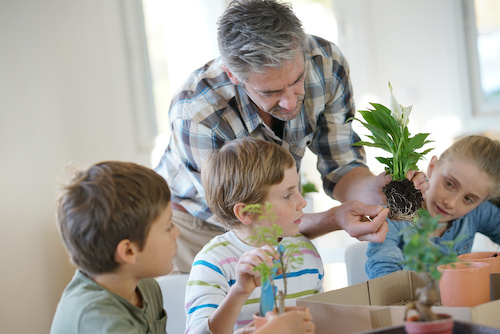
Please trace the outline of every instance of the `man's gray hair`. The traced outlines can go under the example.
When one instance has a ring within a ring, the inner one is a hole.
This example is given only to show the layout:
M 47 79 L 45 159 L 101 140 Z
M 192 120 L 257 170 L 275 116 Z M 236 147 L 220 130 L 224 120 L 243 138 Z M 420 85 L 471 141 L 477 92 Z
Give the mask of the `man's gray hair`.
M 290 4 L 282 3 L 272 0 L 234 0 L 219 19 L 218 26 L 218 46 L 224 64 L 235 77 L 244 84 L 249 72 L 254 73 L 263 73 L 270 67 L 280 67 L 287 61 L 295 58 L 297 51 L 304 53 L 306 49 L 306 36 L 303 29 L 302 24 L 292 10 Z

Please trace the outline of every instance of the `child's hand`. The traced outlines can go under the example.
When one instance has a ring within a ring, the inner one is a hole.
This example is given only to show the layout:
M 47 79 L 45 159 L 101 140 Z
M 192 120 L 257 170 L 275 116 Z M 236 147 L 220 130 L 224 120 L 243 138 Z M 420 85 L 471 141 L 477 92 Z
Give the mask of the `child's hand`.
M 425 199 L 425 191 L 427 191 L 430 187 L 430 185 L 426 176 L 423 172 L 418 171 L 414 170 L 409 170 L 406 175 L 407 179 L 413 182 L 414 185 L 416 189 L 420 190 Z
M 278 252 L 268 245 L 266 245 L 261 247 L 244 253 L 240 258 L 236 266 L 236 272 L 237 280 L 236 278 L 235 288 L 239 289 L 240 292 L 244 294 L 250 294 L 256 287 L 261 285 L 260 276 L 259 272 L 253 269 L 264 261 L 268 266 L 273 266 L 273 259 L 279 259 L 280 256 Z
M 295 310 L 286 312 L 280 315 L 276 315 L 270 312 L 265 317 L 269 319 L 267 324 L 255 332 L 255 334 L 274 333 L 298 334 L 307 333 L 314 333 L 315 329 L 315 325 L 312 321 L 312 317 L 308 310 L 302 311 Z

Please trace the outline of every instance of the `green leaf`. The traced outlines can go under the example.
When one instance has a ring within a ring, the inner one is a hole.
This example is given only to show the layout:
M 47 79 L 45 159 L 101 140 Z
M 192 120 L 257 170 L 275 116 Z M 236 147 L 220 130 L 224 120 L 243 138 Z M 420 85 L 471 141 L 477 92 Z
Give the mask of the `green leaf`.
M 374 120 L 379 124 L 379 128 L 386 130 L 391 136 L 396 142 L 401 136 L 401 130 L 398 124 L 394 118 L 389 114 L 391 114 L 390 110 L 381 104 L 372 103 L 370 104 L 376 108 L 372 113 Z

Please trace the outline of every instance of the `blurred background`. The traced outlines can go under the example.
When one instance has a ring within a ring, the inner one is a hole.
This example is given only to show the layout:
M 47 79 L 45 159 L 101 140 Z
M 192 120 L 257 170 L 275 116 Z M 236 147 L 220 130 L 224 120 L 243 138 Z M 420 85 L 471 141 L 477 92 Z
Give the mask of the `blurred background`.
M 171 96 L 186 75 L 217 55 L 216 40 L 216 21 L 228 4 L 227 0 L 188 0 L 178 1 L 152 0 L 1 0 L 0 5 L 0 293 L 3 300 L 0 310 L 0 333 L 47 333 L 60 295 L 74 272 L 59 238 L 55 223 L 55 203 L 58 185 L 66 179 L 73 167 L 84 167 L 102 160 L 128 160 L 154 168 L 168 141 L 168 109 Z M 304 23 L 306 32 L 322 36 L 338 44 L 349 62 L 357 110 L 367 108 L 370 101 L 389 105 L 388 80 L 392 84 L 396 98 L 403 106 L 414 105 L 410 120 L 410 133 L 429 132 L 435 149 L 430 153 L 438 155 L 458 136 L 473 133 L 485 133 L 498 138 L 500 131 L 500 3 L 494 0 L 317 0 L 295 0 L 292 7 Z M 356 241 L 340 230 L 316 241 L 327 265 L 326 290 L 346 286 L 344 248 Z M 321 187 L 313 156 L 300 172 L 304 177 Z M 313 195 L 312 209 L 321 210 L 337 204 L 321 192 Z M 368 150 L 368 162 L 374 173 L 384 170 L 374 158 L 379 152 Z M 360 135 L 367 133 L 358 127 Z

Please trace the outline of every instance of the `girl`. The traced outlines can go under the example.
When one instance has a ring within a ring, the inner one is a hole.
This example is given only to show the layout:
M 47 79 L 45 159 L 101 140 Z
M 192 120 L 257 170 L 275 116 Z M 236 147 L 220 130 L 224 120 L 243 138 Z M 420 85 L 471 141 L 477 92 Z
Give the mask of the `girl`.
M 479 232 L 487 236 L 495 243 L 500 243 L 500 209 L 488 200 L 500 197 L 500 142 L 484 136 L 472 135 L 460 139 L 445 151 L 439 159 L 434 155 L 429 164 L 427 172 L 430 187 L 425 193 L 424 207 L 430 212 L 431 216 L 440 216 L 439 222 L 444 223 L 442 227 L 435 231 L 432 241 L 439 246 L 443 252 L 448 253 L 448 248 L 441 242 L 453 240 L 460 235 L 465 237 L 454 245 L 454 250 L 461 254 L 471 252 L 475 233 Z M 400 232 L 408 226 L 410 222 L 388 220 L 390 230 L 384 243 L 369 243 L 366 254 L 368 258 L 365 268 L 367 275 L 371 279 L 389 274 L 402 269 L 404 239 Z

